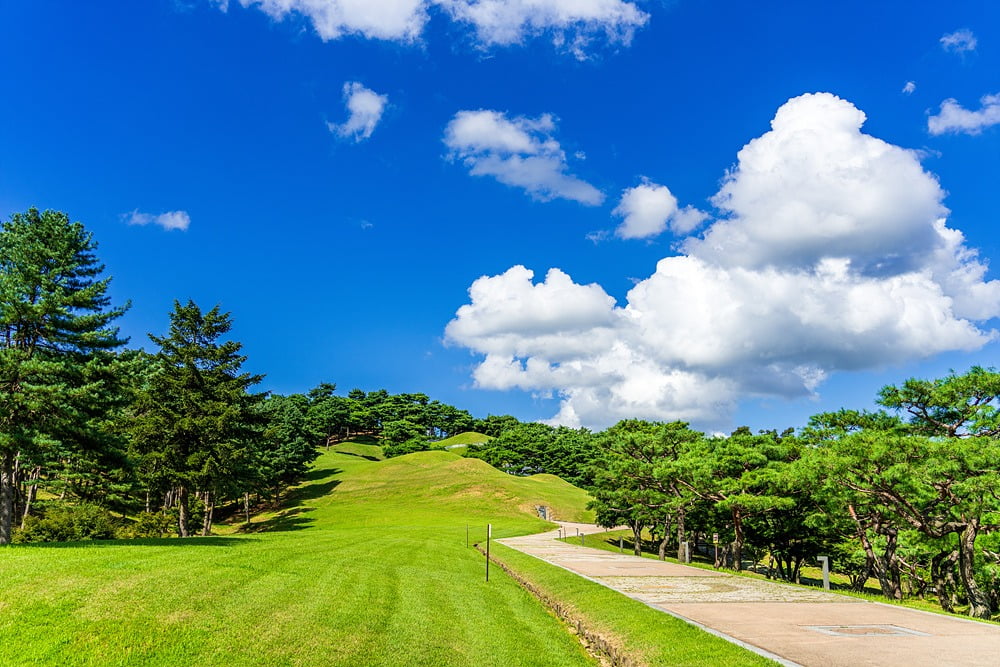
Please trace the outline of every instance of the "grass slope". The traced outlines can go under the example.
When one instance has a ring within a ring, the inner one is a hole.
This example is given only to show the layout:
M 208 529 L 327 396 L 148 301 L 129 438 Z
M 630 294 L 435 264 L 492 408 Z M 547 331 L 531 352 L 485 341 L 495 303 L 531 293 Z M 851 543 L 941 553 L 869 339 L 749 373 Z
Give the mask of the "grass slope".
M 437 441 L 433 443 L 434 447 L 439 449 L 451 446 L 468 445 L 474 445 L 483 444 L 491 440 L 491 437 L 477 432 L 466 432 Z
M 96 542 L 52 546 L 24 545 L 0 549 L 0 664 L 118 665 L 593 665 L 573 636 L 533 598 L 500 572 L 483 582 L 483 557 L 465 545 L 467 523 L 475 540 L 482 540 L 488 520 L 497 536 L 531 532 L 546 526 L 532 514 L 534 504 L 549 504 L 561 518 L 586 519 L 585 493 L 551 476 L 512 478 L 482 463 L 443 452 L 425 452 L 383 461 L 378 447 L 347 443 L 323 453 L 307 482 L 292 493 L 286 509 L 257 518 L 252 534 L 205 538 Z

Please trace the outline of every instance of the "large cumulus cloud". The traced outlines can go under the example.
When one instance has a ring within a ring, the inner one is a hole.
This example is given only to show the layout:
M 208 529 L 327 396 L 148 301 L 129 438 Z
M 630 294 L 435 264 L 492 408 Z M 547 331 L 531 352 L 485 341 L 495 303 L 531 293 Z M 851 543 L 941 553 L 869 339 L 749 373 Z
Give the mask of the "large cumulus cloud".
M 865 115 L 846 100 L 823 93 L 797 96 L 778 109 L 770 131 L 744 146 L 713 201 L 721 217 L 701 234 L 681 243 L 682 254 L 662 259 L 651 276 L 637 283 L 620 306 L 598 285 L 580 285 L 556 268 L 537 284 L 532 272 L 518 265 L 501 275 L 477 279 L 470 289 L 470 303 L 460 308 L 446 330 L 446 340 L 485 356 L 473 372 L 478 387 L 557 393 L 563 401 L 554 422 L 602 427 L 620 418 L 685 419 L 707 427 L 726 424 L 739 400 L 751 396 L 796 397 L 811 394 L 831 372 L 869 368 L 930 356 L 944 351 L 978 349 L 996 335 L 983 323 L 1000 314 L 1000 282 L 986 280 L 987 268 L 957 230 L 947 227 L 944 193 L 936 178 L 921 167 L 919 155 L 861 132 Z

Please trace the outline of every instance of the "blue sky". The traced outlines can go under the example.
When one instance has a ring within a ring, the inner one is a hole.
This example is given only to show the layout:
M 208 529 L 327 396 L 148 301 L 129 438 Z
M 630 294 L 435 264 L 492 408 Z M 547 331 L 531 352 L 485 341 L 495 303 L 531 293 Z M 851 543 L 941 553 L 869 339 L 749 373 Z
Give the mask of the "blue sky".
M 725 2 L 593 0 L 428 0 L 112 1 L 87 3 L 36 0 L 0 4 L 0 84 L 0 217 L 33 206 L 63 210 L 95 232 L 118 301 L 134 302 L 121 327 L 137 346 L 163 330 L 174 298 L 231 310 L 252 370 L 268 374 L 263 388 L 288 394 L 328 380 L 348 388 L 420 391 L 472 411 L 600 426 L 625 416 L 690 419 L 705 428 L 796 426 L 820 410 L 868 406 L 882 384 L 995 362 L 1000 289 L 986 266 L 1000 255 L 994 230 L 1000 187 L 1000 7 L 991 2 Z

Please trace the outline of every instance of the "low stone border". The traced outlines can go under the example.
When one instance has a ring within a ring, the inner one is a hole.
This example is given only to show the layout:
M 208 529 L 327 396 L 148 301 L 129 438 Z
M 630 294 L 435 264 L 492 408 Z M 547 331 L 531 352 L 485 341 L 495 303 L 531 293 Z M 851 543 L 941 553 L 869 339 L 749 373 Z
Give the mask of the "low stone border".
M 490 553 L 490 561 L 498 566 L 519 585 L 535 597 L 573 630 L 589 652 L 599 658 L 602 663 L 614 667 L 645 667 L 645 663 L 639 661 L 623 652 L 616 644 L 600 633 L 590 628 L 584 620 L 574 614 L 572 608 L 544 592 L 531 582 L 508 566 L 494 555 Z M 475 548 L 485 556 L 486 552 L 480 544 L 476 543 Z

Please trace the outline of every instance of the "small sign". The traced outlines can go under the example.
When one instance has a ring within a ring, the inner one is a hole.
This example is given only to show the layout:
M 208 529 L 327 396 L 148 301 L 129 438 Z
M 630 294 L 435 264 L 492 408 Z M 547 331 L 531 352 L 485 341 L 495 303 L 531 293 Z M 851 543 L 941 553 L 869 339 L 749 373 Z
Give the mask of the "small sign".
M 719 534 L 717 533 L 713 533 L 713 542 L 714 544 L 718 544 L 719 542 Z

